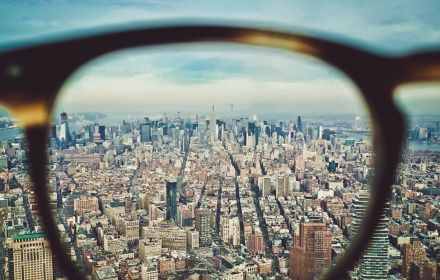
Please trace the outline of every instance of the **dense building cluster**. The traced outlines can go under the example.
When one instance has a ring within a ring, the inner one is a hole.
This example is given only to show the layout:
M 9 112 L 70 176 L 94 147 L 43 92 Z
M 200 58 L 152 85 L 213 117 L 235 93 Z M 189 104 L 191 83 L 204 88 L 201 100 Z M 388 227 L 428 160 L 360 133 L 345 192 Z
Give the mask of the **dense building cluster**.
M 184 120 L 181 116 L 137 119 L 104 125 L 95 122 L 102 116 L 71 116 L 64 112 L 52 127 L 48 140 L 48 195 L 61 235 L 71 257 L 94 279 L 276 279 L 313 279 L 331 268 L 350 243 L 359 228 L 371 194 L 369 190 L 374 173 L 374 155 L 370 130 L 360 117 L 352 118 L 338 117 L 276 120 L 269 117 L 237 117 L 231 112 L 220 117 L 213 109 L 209 116 L 191 116 Z M 440 146 L 440 122 L 413 123 L 408 132 L 409 141 L 424 141 L 432 144 L 433 150 L 407 149 L 394 179 L 393 191 L 367 250 L 350 275 L 354 279 L 435 279 L 439 277 L 440 223 L 440 152 L 435 148 Z M 3 141 L 0 148 L 0 245 L 1 279 L 56 279 L 64 276 L 51 251 L 37 212 L 38 206 L 26 164 L 26 145 L 22 136 L 16 136 Z

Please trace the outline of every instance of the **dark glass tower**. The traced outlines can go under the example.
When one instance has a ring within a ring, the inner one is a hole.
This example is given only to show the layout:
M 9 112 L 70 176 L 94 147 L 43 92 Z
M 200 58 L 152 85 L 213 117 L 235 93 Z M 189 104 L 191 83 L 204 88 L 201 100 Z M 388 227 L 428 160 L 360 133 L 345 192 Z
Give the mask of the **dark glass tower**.
M 151 124 L 148 118 L 145 118 L 144 121 L 144 123 L 140 125 L 141 141 L 142 143 L 151 142 L 151 133 L 152 127 L 151 129 Z
M 103 125 L 99 125 L 98 132 L 100 136 L 100 139 L 104 141 L 105 139 L 105 126 Z
M 338 167 L 338 163 L 333 160 L 331 162 L 330 160 L 328 167 L 328 171 L 331 173 L 336 173 L 336 171 Z
M 176 197 L 177 195 L 177 182 L 173 181 L 168 181 L 166 184 L 166 219 L 176 221 L 177 207 Z

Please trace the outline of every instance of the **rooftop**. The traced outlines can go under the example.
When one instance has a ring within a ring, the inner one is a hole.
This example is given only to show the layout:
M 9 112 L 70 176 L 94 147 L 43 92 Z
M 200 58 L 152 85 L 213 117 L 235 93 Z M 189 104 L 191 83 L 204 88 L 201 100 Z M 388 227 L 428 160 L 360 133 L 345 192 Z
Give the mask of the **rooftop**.
M 28 233 L 30 234 L 26 234 L 14 236 L 13 240 L 15 241 L 17 240 L 34 239 L 40 238 L 44 238 L 46 237 L 44 233 Z

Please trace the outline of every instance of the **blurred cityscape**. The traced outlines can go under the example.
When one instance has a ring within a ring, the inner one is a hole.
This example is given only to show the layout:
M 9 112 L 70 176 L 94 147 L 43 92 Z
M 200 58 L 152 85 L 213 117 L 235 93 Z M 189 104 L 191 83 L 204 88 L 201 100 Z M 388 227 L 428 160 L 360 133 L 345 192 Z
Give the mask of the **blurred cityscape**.
M 293 116 L 282 120 L 259 115 L 241 116 L 234 111 L 232 103 L 229 114 L 217 114 L 214 107 L 205 115 L 171 113 L 156 117 L 120 120 L 111 124 L 103 124 L 104 114 L 60 113 L 52 124 L 48 138 L 49 158 L 48 194 L 61 235 L 71 257 L 94 279 L 313 279 L 332 266 L 347 247 L 360 224 L 370 195 L 369 188 L 374 171 L 374 155 L 368 119 L 356 115 L 348 118 Z M 440 118 L 417 118 L 408 126 L 407 137 L 408 144 L 394 180 L 393 191 L 374 236 L 362 259 L 350 274 L 352 279 L 439 279 L 440 243 Z M 58 265 L 44 233 L 26 163 L 26 142 L 13 120 L 4 116 L 0 121 L 0 230 L 0 279 L 61 279 L 66 276 Z

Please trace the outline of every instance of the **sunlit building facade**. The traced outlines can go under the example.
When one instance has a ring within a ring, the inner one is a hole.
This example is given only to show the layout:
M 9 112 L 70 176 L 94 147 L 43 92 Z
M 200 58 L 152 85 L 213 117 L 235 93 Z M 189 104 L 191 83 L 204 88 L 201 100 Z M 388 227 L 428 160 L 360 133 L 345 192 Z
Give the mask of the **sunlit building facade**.
M 9 271 L 11 280 L 17 279 L 24 280 L 44 279 L 49 280 L 53 279 L 53 259 L 52 252 L 49 245 L 49 241 L 43 233 L 33 233 L 31 234 L 18 235 L 13 238 L 10 250 L 9 257 Z

